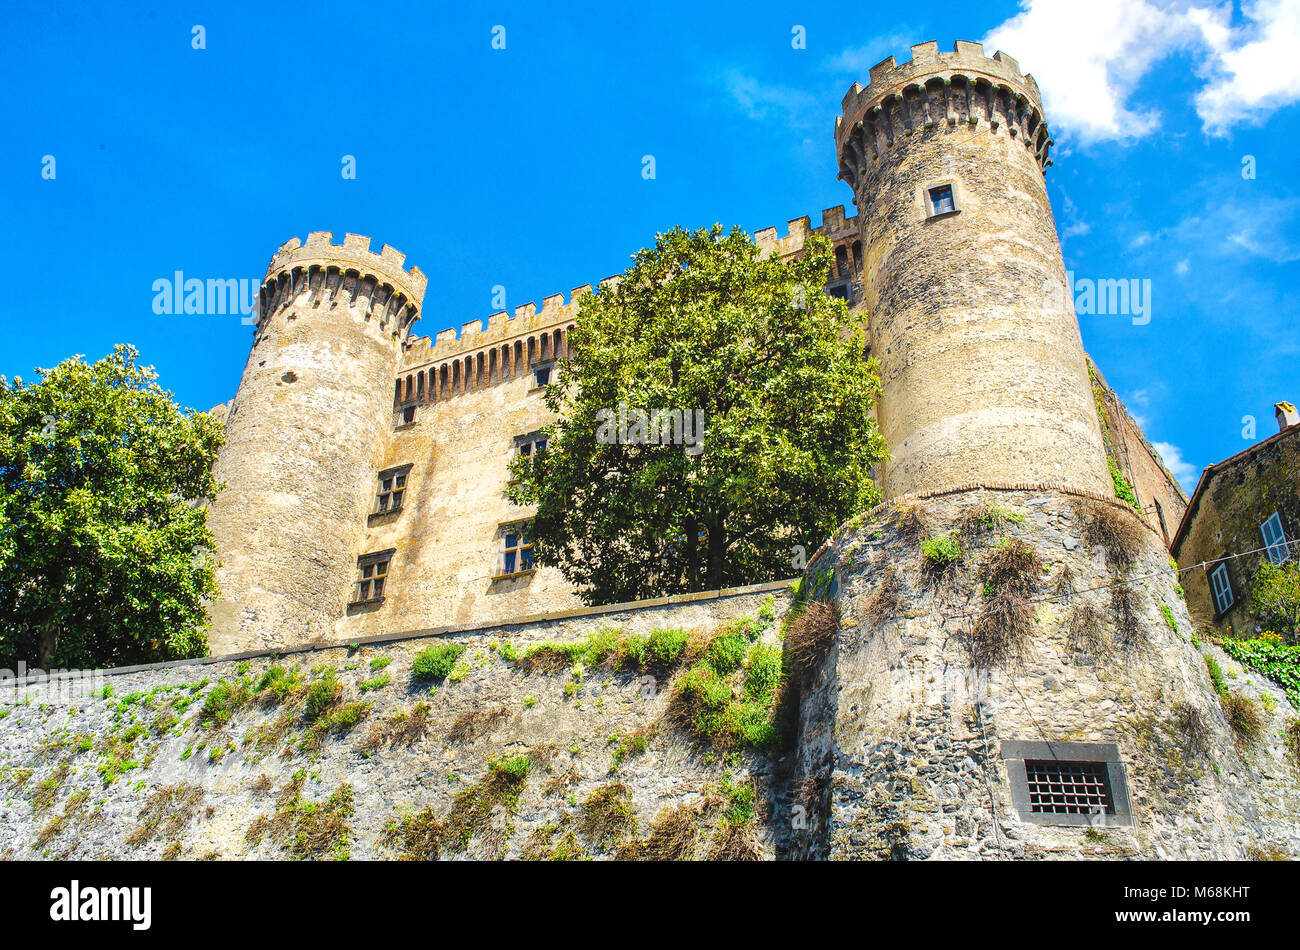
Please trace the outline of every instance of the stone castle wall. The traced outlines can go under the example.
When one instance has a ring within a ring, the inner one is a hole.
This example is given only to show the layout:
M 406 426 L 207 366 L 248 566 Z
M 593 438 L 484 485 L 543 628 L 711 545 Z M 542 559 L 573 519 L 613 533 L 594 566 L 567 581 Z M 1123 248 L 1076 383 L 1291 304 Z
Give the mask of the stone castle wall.
M 1287 754 L 1282 731 L 1296 715 L 1281 690 L 1256 673 L 1240 669 L 1213 646 L 1192 642 L 1193 627 L 1166 552 L 1156 533 L 1143 529 L 1136 559 L 1119 568 L 1105 546 L 1089 540 L 1098 504 L 1137 524 L 1131 510 L 1116 502 L 1051 491 L 965 491 L 901 501 L 848 524 L 809 565 L 809 577 L 833 570 L 829 596 L 842 610 L 841 633 L 804 699 L 795 781 L 813 821 L 794 853 L 843 859 L 1120 857 L 1238 859 L 1259 853 L 1299 854 L 1300 765 Z M 1079 744 L 1115 746 L 1127 780 L 1133 822 L 1102 818 L 1095 826 L 1038 824 L 1024 820 L 1015 803 L 1010 770 L 1017 742 L 1047 745 L 1046 758 L 1073 759 Z M 988 595 L 980 567 L 1009 538 L 1029 546 L 1044 565 L 1030 598 L 1034 618 L 1022 659 L 988 669 L 972 662 L 969 639 Z M 1230 729 L 1208 675 L 1203 653 L 1214 655 L 1226 671 L 1229 688 L 1250 698 L 1266 716 L 1264 734 L 1256 744 L 1244 741 Z M 920 540 L 967 526 L 991 507 L 1007 516 L 1000 526 L 964 534 L 964 553 L 956 566 L 941 572 L 926 570 Z M 1091 608 L 1102 624 L 1085 637 L 1074 625 L 1079 608 Z M 894 571 L 899 587 L 892 596 L 880 593 Z M 1114 598 L 1117 585 L 1132 595 L 1126 607 Z
M 490 786 L 492 762 L 528 755 L 532 766 L 515 802 L 495 802 L 460 850 L 444 844 L 441 858 L 612 857 L 631 842 L 646 839 L 661 816 L 681 818 L 674 835 L 691 839 L 678 856 L 705 859 L 721 843 L 718 804 L 727 787 L 753 787 L 758 815 L 747 831 L 755 856 L 773 858 L 784 839 L 783 785 L 775 760 L 754 752 L 722 757 L 665 722 L 670 690 L 635 673 L 593 669 L 576 679 L 569 669 L 529 672 L 505 657 L 541 641 L 575 641 L 604 628 L 642 635 L 669 626 L 707 634 L 734 619 L 756 617 L 766 601 L 773 612 L 765 637 L 775 643 L 776 624 L 790 602 L 788 583 L 563 613 L 514 624 L 456 629 L 429 635 L 170 664 L 109 673 L 110 697 L 69 697 L 47 682 L 20 689 L 18 706 L 0 706 L 0 859 L 253 859 L 314 858 L 391 859 L 405 855 L 403 844 L 384 835 L 394 821 L 426 812 L 447 821 L 460 794 Z M 258 681 L 272 665 L 297 672 L 306 682 L 336 676 L 344 702 L 370 704 L 354 727 L 332 729 L 313 744 L 303 707 L 248 701 L 221 725 L 202 725 L 200 713 L 212 692 Z M 455 675 L 433 685 L 412 679 L 412 660 L 423 649 L 443 642 L 464 645 Z M 583 825 L 593 792 L 625 791 L 628 811 L 607 836 Z M 303 812 L 314 806 L 337 823 L 303 825 Z M 620 737 L 645 735 L 645 746 L 618 753 Z M 312 840 L 295 851 L 295 839 L 306 826 Z M 367 690 L 362 684 L 382 676 L 389 682 Z
M 411 464 L 406 501 L 399 512 L 370 517 L 356 554 L 395 549 L 383 603 L 351 611 L 337 626 L 338 636 L 363 636 L 462 623 L 496 621 L 579 606 L 579 602 L 557 569 L 549 567 L 499 577 L 504 525 L 517 522 L 533 512 L 511 504 L 502 494 L 509 478 L 508 466 L 516 451 L 516 438 L 536 431 L 552 419 L 531 372 L 418 407 L 414 422 L 397 428 L 380 469 Z
M 913 47 L 913 61 L 896 67 L 892 57 L 872 70 L 870 86 L 850 89 L 835 128 L 842 176 L 855 191 L 864 248 L 864 303 L 871 315 L 873 354 L 880 360 L 883 390 L 877 415 L 892 456 L 883 476 L 886 497 L 976 482 L 1040 482 L 1102 492 L 1110 487 L 1077 324 L 1071 307 L 1049 290 L 1064 287 L 1065 271 L 1043 176 L 1049 143 L 1035 84 L 1005 55 L 986 60 L 977 44 L 959 43 L 954 54 L 943 54 L 931 43 Z M 929 191 L 942 185 L 952 188 L 955 210 L 934 214 Z
M 1108 456 L 1132 487 L 1142 510 L 1142 516 L 1168 547 L 1172 542 L 1188 503 L 1187 496 L 1132 416 L 1089 357 L 1095 399 Z
M 273 258 L 262 288 L 257 329 L 240 386 L 226 416 L 226 441 L 214 473 L 226 485 L 211 509 L 209 523 L 218 542 L 217 581 L 223 596 L 212 606 L 212 646 L 217 652 L 297 643 L 332 634 L 346 604 L 372 480 L 392 436 L 390 389 L 403 341 L 417 314 L 425 279 L 418 269 L 403 271 L 403 256 L 386 246 L 378 255 L 369 251 L 369 239 L 349 234 L 342 245 L 332 245 L 330 233 L 316 232 L 302 246 L 295 237 Z

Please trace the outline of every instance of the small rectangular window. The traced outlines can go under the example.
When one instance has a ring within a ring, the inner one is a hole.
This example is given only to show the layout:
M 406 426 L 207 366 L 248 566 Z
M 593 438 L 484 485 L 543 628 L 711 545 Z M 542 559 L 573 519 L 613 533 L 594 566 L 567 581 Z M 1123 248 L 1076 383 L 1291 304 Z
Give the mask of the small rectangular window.
M 549 384 L 551 375 L 551 366 L 537 367 L 535 371 L 536 387 L 543 387 Z
M 516 447 L 519 455 L 530 459 L 536 454 L 546 451 L 548 442 L 547 435 L 535 433 L 525 436 L 516 438 Z
M 1281 564 L 1289 558 L 1289 547 L 1278 512 L 1274 512 L 1260 527 L 1269 561 L 1275 565 Z
M 932 188 L 929 192 L 931 208 L 930 212 L 931 216 L 949 213 L 956 210 L 952 186 L 948 184 Z
M 402 424 L 409 424 L 415 421 L 416 405 L 410 405 L 402 408 Z
M 357 604 L 371 603 L 383 600 L 391 561 L 394 551 L 390 550 L 365 555 L 358 559 L 358 578 L 356 592 L 353 602 Z
M 1025 760 L 1027 786 L 1031 812 L 1037 814 L 1113 814 L 1115 810 L 1105 761 L 1076 762 L 1049 760 Z
M 381 471 L 378 476 L 378 489 L 374 515 L 397 511 L 401 509 L 406 494 L 408 478 L 412 465 Z
M 525 526 L 515 526 L 505 530 L 503 534 L 503 546 L 498 577 L 519 573 L 533 569 L 532 545 L 527 536 Z
M 1235 601 L 1226 564 L 1218 564 L 1210 574 L 1213 596 L 1217 613 L 1221 615 L 1229 609 Z

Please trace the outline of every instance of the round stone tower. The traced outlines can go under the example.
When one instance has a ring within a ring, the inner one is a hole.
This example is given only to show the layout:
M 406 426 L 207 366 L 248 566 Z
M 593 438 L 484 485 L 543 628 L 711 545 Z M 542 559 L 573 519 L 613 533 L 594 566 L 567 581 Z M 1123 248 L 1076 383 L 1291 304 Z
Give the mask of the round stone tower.
M 213 605 L 211 647 L 213 654 L 327 638 L 346 611 L 375 477 L 393 430 L 392 393 L 402 346 L 418 314 L 427 279 L 418 269 L 403 270 L 404 255 L 385 245 L 377 255 L 369 250 L 370 238 L 347 234 L 342 245 L 333 245 L 330 232 L 314 232 L 304 246 L 296 237 L 283 245 L 271 261 L 260 292 L 258 320 L 251 352 L 226 422 L 227 440 L 214 471 L 226 485 L 210 512 L 209 523 L 216 538 L 221 599 Z
M 854 191 L 863 248 L 863 292 L 884 387 L 877 416 L 892 457 L 885 470 L 884 496 L 986 484 L 1049 485 L 1110 494 L 1113 490 L 1044 177 L 1051 143 L 1036 82 L 1000 51 L 989 60 L 978 43 L 957 42 L 953 53 L 941 53 L 933 42 L 912 47 L 912 61 L 899 66 L 891 57 L 871 69 L 869 86 L 852 85 L 834 129 L 841 176 Z

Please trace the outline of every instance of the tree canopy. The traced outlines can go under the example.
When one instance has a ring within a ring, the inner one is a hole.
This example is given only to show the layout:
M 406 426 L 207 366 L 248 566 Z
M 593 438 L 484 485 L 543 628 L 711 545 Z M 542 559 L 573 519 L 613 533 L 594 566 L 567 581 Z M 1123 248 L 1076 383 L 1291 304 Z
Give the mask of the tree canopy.
M 632 267 L 616 282 L 582 297 L 568 351 L 544 397 L 559 419 L 547 429 L 547 450 L 514 460 L 507 496 L 519 505 L 537 506 L 531 529 L 534 559 L 558 567 L 588 603 L 606 603 L 790 577 L 839 524 L 880 499 L 870 473 L 885 451 L 871 411 L 880 391 L 874 364 L 865 357 L 862 334 L 842 301 L 823 293 L 833 259 L 829 241 L 813 236 L 803 257 L 789 262 L 764 257 L 742 229 L 677 229 L 658 236 L 654 246 L 634 254 Z
M 1272 630 L 1290 644 L 1300 643 L 1300 565 L 1293 559 L 1277 566 L 1265 560 L 1255 574 L 1251 594 L 1251 612 L 1265 628 Z
M 48 370 L 38 369 L 35 383 L 0 378 L 0 661 L 11 668 L 20 660 L 39 667 L 88 668 L 204 655 L 207 649 L 205 601 L 215 594 L 212 536 L 206 524 L 206 505 L 219 491 L 210 469 L 223 437 L 222 425 L 208 414 L 183 411 L 157 383 L 153 368 L 136 366 L 136 349 L 119 344 L 110 355 L 90 365 L 77 355 Z

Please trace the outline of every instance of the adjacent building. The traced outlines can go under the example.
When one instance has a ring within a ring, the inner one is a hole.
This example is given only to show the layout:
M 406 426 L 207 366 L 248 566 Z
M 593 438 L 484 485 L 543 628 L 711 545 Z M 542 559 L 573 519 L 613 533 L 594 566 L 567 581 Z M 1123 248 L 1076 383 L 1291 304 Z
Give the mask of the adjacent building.
M 1300 528 L 1300 414 L 1291 402 L 1278 402 L 1275 407 L 1279 431 L 1247 449 L 1203 470 L 1170 549 L 1184 572 L 1181 580 L 1192 615 L 1225 635 L 1250 636 L 1259 632 L 1250 611 L 1250 594 L 1256 572 L 1263 563 L 1281 564 L 1296 554 Z

